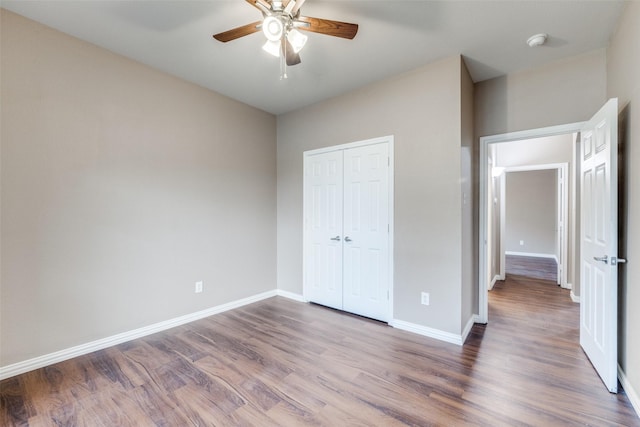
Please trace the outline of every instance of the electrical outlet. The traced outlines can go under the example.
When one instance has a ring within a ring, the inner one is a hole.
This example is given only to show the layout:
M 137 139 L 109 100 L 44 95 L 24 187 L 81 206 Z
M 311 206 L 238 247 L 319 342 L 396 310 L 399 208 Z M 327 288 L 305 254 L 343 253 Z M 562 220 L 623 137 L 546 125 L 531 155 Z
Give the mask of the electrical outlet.
M 524 246 L 524 240 L 520 240 L 519 244 L 521 245 L 519 246 Z
M 421 295 L 421 304 L 425 305 L 429 305 L 430 304 L 429 297 L 429 293 L 425 292 L 422 292 Z
M 195 293 L 202 293 L 203 291 L 203 281 L 197 281 L 195 284 Z

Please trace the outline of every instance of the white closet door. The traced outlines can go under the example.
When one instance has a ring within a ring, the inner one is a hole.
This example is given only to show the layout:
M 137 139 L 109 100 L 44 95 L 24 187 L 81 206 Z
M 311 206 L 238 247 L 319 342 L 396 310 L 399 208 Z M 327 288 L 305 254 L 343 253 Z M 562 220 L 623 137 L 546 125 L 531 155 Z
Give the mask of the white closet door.
M 334 151 L 305 157 L 305 183 L 304 194 L 305 230 L 306 236 L 304 268 L 305 298 L 310 301 L 338 309 L 343 309 L 343 288 L 342 284 L 343 260 L 342 232 L 343 228 L 343 151 Z
M 389 163 L 389 145 L 384 143 L 348 149 L 344 150 L 344 185 L 343 266 L 344 270 L 343 281 L 343 310 L 383 321 L 389 321 Z

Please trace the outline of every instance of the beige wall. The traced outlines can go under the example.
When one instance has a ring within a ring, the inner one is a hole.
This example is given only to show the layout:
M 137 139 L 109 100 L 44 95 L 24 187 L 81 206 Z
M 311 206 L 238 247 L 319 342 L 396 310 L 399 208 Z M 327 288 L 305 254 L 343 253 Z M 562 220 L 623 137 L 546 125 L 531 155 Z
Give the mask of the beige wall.
M 640 2 L 630 2 L 622 18 L 617 31 L 611 41 L 607 54 L 607 97 L 618 97 L 621 110 L 620 115 L 620 132 L 624 155 L 619 163 L 623 171 L 620 194 L 621 212 L 619 223 L 621 232 L 619 242 L 619 256 L 629 260 L 628 264 L 619 267 L 619 363 L 633 388 L 637 400 L 640 394 L 640 335 L 637 330 L 640 323 L 640 238 L 640 42 Z
M 471 317 L 478 312 L 478 253 L 477 236 L 474 235 L 473 218 L 475 200 L 473 196 L 473 185 L 475 173 L 473 154 L 474 128 L 473 105 L 474 86 L 465 64 L 461 61 L 461 141 L 462 149 L 461 153 L 462 215 L 462 293 L 461 324 L 464 328 Z
M 278 288 L 284 290 L 302 294 L 302 168 L 304 151 L 387 135 L 395 136 L 395 213 L 394 318 L 456 334 L 461 333 L 461 223 L 461 57 L 453 57 L 342 96 L 278 117 Z M 420 291 L 430 292 L 431 306 L 420 305 Z
M 505 251 L 531 253 L 557 256 L 556 243 L 557 187 L 557 170 L 542 170 L 511 172 L 506 173 L 505 210 Z M 519 245 L 521 240 L 524 245 Z
M 1 151 L 1 365 L 6 365 L 270 290 L 275 288 L 276 157 L 276 117 L 177 79 L 3 10 L 1 33 Z M 204 280 L 205 293 L 194 294 L 194 282 Z
M 606 54 L 603 49 L 586 54 L 569 58 L 539 67 L 478 83 L 475 91 L 476 136 L 478 137 L 584 121 L 592 116 L 606 101 Z
M 504 167 L 510 167 L 540 165 L 559 163 L 564 163 L 573 164 L 573 135 L 570 134 L 545 137 L 495 144 L 497 147 L 497 156 L 496 165 Z

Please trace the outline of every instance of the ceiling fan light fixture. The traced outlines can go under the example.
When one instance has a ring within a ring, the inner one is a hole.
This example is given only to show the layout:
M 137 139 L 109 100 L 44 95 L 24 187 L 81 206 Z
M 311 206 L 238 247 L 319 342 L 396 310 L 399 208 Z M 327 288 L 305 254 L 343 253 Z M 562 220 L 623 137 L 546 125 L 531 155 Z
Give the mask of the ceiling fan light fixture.
M 280 41 L 275 41 L 267 40 L 265 44 L 262 47 L 263 50 L 276 57 L 280 56 L 281 45 Z
M 299 31 L 295 29 L 290 29 L 287 34 L 287 38 L 292 47 L 294 52 L 298 53 L 302 50 L 305 45 L 307 41 L 308 37 Z
M 265 36 L 269 41 L 277 41 L 281 39 L 283 35 L 284 29 L 284 25 L 281 19 L 277 17 L 273 16 L 269 16 L 264 19 L 262 26 L 262 29 Z

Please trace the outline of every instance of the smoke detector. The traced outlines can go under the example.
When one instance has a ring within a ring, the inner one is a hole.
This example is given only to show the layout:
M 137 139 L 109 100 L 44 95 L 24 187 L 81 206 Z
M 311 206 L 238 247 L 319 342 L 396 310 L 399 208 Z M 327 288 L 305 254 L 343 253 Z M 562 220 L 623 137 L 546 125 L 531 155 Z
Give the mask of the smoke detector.
M 532 47 L 536 47 L 544 45 L 547 39 L 548 35 L 544 33 L 542 33 L 531 36 L 527 41 L 528 46 Z

